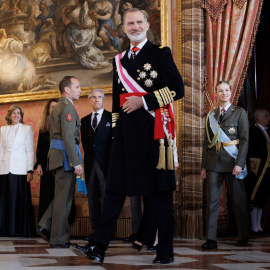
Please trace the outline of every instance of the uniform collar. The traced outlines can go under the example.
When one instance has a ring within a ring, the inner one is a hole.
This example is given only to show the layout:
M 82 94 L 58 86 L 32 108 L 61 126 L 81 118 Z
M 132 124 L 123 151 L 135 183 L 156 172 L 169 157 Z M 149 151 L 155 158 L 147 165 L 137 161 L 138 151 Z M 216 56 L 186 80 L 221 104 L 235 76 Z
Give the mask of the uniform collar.
M 147 37 L 146 39 L 136 46 L 132 46 L 134 45 L 130 44 L 130 50 L 135 47 L 139 48 L 141 50 L 148 40 Z
M 267 130 L 268 128 L 269 127 L 265 127 L 261 125 L 258 123 L 256 124 L 263 130 Z
M 224 108 L 226 112 L 227 112 L 229 108 L 231 105 L 231 103 L 230 103 L 225 107 L 223 107 L 219 106 L 219 111 L 221 114 L 221 110 Z
M 69 100 L 71 103 L 72 104 L 74 105 L 72 100 L 67 97 L 62 97 L 65 99 Z

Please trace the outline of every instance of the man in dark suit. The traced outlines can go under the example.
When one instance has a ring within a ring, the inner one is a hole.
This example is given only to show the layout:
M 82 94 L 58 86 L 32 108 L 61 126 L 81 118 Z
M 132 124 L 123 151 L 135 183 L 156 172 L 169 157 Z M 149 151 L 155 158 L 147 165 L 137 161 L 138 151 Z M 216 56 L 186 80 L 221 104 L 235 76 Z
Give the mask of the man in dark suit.
M 83 172 L 82 163 L 79 149 L 80 137 L 80 120 L 73 103 L 74 101 L 79 99 L 81 92 L 80 83 L 74 76 L 66 76 L 59 82 L 59 88 L 61 95 L 60 101 L 54 108 L 50 116 L 50 136 L 51 140 L 50 145 L 50 149 L 48 155 L 48 169 L 53 172 L 55 180 L 55 187 L 54 198 L 42 217 L 38 224 L 41 234 L 51 243 L 51 247 L 60 248 L 67 248 L 70 244 L 70 239 L 68 218 L 72 204 L 75 187 L 75 174 L 80 176 Z
M 206 234 L 207 242 L 202 245 L 202 249 L 213 249 L 217 248 L 216 234 L 221 192 L 224 178 L 225 180 L 228 192 L 232 205 L 237 225 L 239 236 L 237 246 L 246 246 L 249 239 L 249 222 L 247 208 L 246 194 L 243 179 L 246 175 L 246 157 L 248 149 L 248 130 L 249 126 L 246 112 L 243 109 L 235 107 L 230 103 L 231 93 L 229 84 L 225 81 L 219 81 L 216 87 L 216 95 L 219 105 L 219 107 L 211 111 L 208 115 L 206 121 L 206 128 L 203 148 L 201 178 L 207 178 L 207 191 L 208 195 L 207 210 L 207 229 Z
M 84 247 L 73 245 L 74 250 L 88 256 L 92 260 L 102 263 L 108 246 L 115 227 L 116 222 L 125 201 L 126 196 L 131 196 L 152 194 L 156 212 L 158 212 L 157 218 L 158 240 L 157 255 L 153 262 L 157 264 L 166 264 L 174 261 L 173 248 L 174 223 L 173 202 L 173 191 L 176 186 L 173 159 L 173 143 L 174 133 L 173 116 L 170 103 L 184 97 L 184 87 L 182 79 L 173 60 L 169 47 L 162 47 L 153 44 L 147 40 L 146 33 L 149 27 L 145 13 L 138 9 L 129 9 L 124 16 L 124 30 L 131 42 L 129 50 L 116 56 L 113 62 L 113 106 L 112 123 L 114 136 L 106 186 L 106 194 L 103 208 L 98 226 L 94 233 L 90 237 L 90 242 Z
M 105 97 L 103 90 L 99 89 L 93 89 L 88 97 L 92 108 L 92 113 L 81 119 L 81 139 L 84 152 L 84 164 L 86 184 L 87 184 L 88 196 L 89 213 L 92 230 L 93 232 L 96 228 L 100 217 L 105 195 L 105 187 L 108 168 L 112 139 L 112 117 L 111 113 L 103 108 L 103 105 Z
M 270 160 L 270 153 L 269 136 L 267 130 L 269 123 L 270 118 L 268 110 L 262 109 L 257 109 L 254 113 L 255 126 L 250 127 L 249 132 L 249 149 L 248 153 L 249 167 L 249 174 L 247 178 L 246 185 L 248 196 L 250 203 L 252 209 L 250 213 L 251 228 L 251 233 L 257 235 L 264 234 L 263 230 L 261 226 L 262 211 L 267 201 L 269 195 L 270 185 L 270 170 L 269 166 Z

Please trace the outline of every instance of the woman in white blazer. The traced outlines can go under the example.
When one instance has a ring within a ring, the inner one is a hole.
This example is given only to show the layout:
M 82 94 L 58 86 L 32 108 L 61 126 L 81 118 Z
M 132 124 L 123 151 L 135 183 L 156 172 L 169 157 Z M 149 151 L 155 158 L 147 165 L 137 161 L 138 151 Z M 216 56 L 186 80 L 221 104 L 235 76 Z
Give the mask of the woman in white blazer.
M 33 132 L 32 127 L 28 125 L 23 125 L 23 110 L 18 106 L 14 105 L 9 108 L 6 116 L 7 126 L 2 126 L 0 130 L 0 214 L 0 236 L 33 236 L 35 232 L 34 218 L 31 197 L 30 181 L 33 179 L 34 157 Z

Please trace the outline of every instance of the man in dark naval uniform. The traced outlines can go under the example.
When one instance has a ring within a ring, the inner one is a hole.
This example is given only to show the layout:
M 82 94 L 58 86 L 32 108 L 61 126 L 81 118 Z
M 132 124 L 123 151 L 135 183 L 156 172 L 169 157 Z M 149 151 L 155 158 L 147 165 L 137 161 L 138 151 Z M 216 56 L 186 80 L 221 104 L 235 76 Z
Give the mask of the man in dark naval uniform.
M 116 56 L 113 63 L 113 116 L 112 116 L 114 139 L 112 146 L 104 205 L 99 224 L 96 230 L 90 237 L 89 243 L 84 247 L 76 245 L 72 247 L 74 251 L 88 256 L 92 260 L 102 263 L 119 215 L 124 203 L 126 196 L 131 196 L 152 194 L 156 211 L 158 211 L 157 219 L 158 237 L 157 256 L 152 263 L 163 264 L 174 262 L 173 245 L 174 224 L 173 205 L 173 191 L 175 187 L 175 175 L 173 161 L 173 153 L 172 140 L 174 131 L 172 110 L 170 103 L 184 97 L 184 87 L 182 79 L 173 60 L 171 52 L 167 46 L 163 48 L 153 44 L 147 40 L 146 33 L 149 27 L 145 13 L 138 9 L 131 9 L 125 12 L 123 29 L 131 41 L 130 49 Z
M 202 249 L 217 249 L 216 235 L 217 231 L 217 225 L 221 193 L 224 179 L 227 187 L 237 225 L 239 236 L 236 246 L 246 246 L 249 239 L 249 221 L 247 209 L 246 193 L 243 180 L 246 175 L 246 157 L 248 149 L 248 130 L 249 126 L 246 112 L 242 109 L 234 106 L 230 103 L 231 91 L 228 82 L 224 81 L 219 81 L 216 86 L 216 95 L 219 105 L 219 107 L 211 111 L 208 115 L 206 121 L 205 135 L 203 147 L 201 178 L 207 178 L 207 191 L 208 195 L 207 206 L 207 227 L 206 234 L 207 242 L 202 245 Z
M 270 118 L 268 110 L 262 109 L 257 109 L 254 113 L 255 126 L 250 127 L 249 132 L 249 145 L 248 158 L 250 166 L 249 167 L 250 171 L 246 183 L 247 191 L 251 206 L 250 218 L 251 224 L 250 228 L 252 234 L 263 234 L 263 230 L 261 226 L 262 211 L 267 201 L 268 197 L 270 193 L 270 167 L 269 169 L 270 161 L 270 153 L 269 136 L 267 130 L 269 123 Z
M 81 139 L 84 152 L 84 165 L 86 184 L 87 184 L 89 213 L 92 231 L 96 229 L 100 216 L 105 196 L 105 188 L 110 154 L 112 141 L 112 113 L 104 109 L 103 105 L 105 97 L 104 93 L 102 89 L 93 89 L 89 95 L 90 105 L 91 103 L 92 113 L 86 116 L 81 119 Z
M 55 180 L 55 192 L 54 198 L 42 217 L 38 225 L 41 233 L 46 240 L 50 241 L 51 247 L 60 248 L 69 248 L 70 243 L 70 239 L 68 218 L 72 203 L 75 187 L 75 174 L 80 176 L 83 172 L 81 157 L 78 146 L 80 142 L 80 122 L 79 117 L 73 104 L 74 101 L 79 99 L 81 92 L 79 81 L 74 76 L 66 76 L 60 81 L 59 88 L 61 94 L 61 98 L 59 102 L 54 108 L 50 116 L 50 136 L 51 140 L 50 149 L 48 155 L 48 169 L 53 172 Z

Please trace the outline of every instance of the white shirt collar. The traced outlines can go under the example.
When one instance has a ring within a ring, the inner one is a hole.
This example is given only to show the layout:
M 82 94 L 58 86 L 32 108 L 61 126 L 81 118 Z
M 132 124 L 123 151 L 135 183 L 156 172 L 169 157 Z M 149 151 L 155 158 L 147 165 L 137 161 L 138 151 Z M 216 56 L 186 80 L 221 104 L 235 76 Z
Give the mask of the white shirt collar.
M 104 110 L 104 108 L 101 108 L 101 109 L 97 111 L 98 115 L 99 116 L 103 114 Z M 94 116 L 96 112 L 94 111 L 92 111 L 92 118 Z
M 132 46 L 134 45 L 130 44 L 130 50 L 135 47 L 137 47 L 141 50 L 144 45 L 145 45 L 148 40 L 147 37 L 146 39 L 136 46 Z
M 229 104 L 225 107 L 223 107 L 219 106 L 219 111 L 221 114 L 221 110 L 224 108 L 227 113 L 228 108 L 231 106 L 231 103 Z
M 267 130 L 268 128 L 269 127 L 265 127 L 261 125 L 258 123 L 256 124 L 263 130 Z

